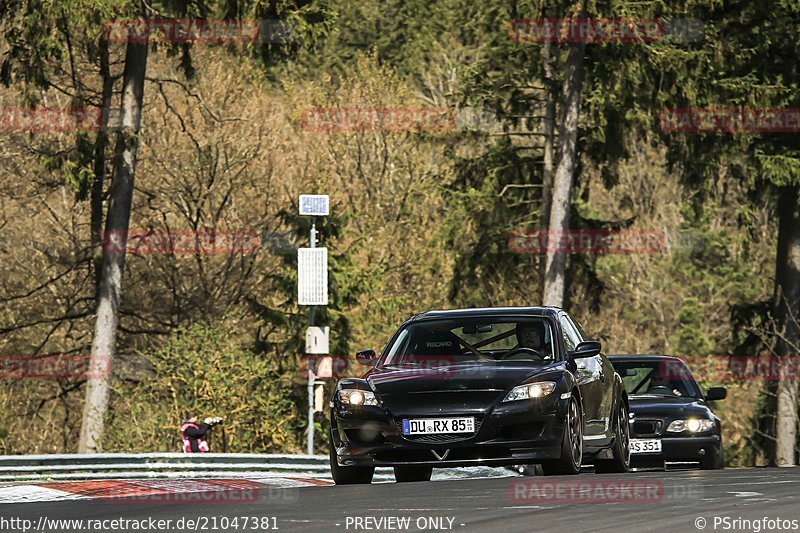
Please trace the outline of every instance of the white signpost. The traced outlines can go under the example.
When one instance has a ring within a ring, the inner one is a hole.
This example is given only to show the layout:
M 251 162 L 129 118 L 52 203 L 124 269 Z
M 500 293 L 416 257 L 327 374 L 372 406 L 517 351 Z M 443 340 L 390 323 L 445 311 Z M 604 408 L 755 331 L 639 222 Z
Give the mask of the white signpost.
M 328 280 L 327 257 L 327 247 L 319 248 L 298 248 L 298 305 L 328 305 Z
M 316 248 L 316 238 L 315 217 L 329 215 L 329 195 L 299 195 L 299 214 L 312 217 L 312 226 L 310 232 L 310 248 L 298 248 L 298 304 L 310 306 L 309 313 L 310 331 L 314 326 L 314 305 L 328 305 L 328 286 L 327 247 Z M 308 409 L 307 453 L 312 456 L 314 452 L 314 422 L 315 404 L 322 404 L 319 395 L 321 391 L 315 395 L 315 386 L 316 376 L 314 366 L 314 359 L 312 355 L 308 355 Z M 307 354 L 315 354 L 327 355 L 328 335 L 329 328 L 325 327 L 324 332 L 324 351 L 318 346 L 312 351 L 306 350 Z
M 306 354 L 316 354 L 325 355 L 329 354 L 329 335 L 330 329 L 327 325 L 325 328 L 313 326 L 308 328 L 307 327 L 305 341 L 306 346 L 305 351 Z

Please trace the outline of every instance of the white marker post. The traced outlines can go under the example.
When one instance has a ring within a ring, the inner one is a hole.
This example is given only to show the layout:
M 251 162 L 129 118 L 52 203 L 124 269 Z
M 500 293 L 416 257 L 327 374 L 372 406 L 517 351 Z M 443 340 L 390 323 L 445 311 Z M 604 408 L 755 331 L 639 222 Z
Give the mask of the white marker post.
M 309 326 L 314 328 L 314 305 L 328 305 L 327 276 L 327 247 L 316 248 L 316 238 L 315 217 L 329 215 L 329 195 L 299 195 L 299 215 L 312 216 L 312 226 L 310 232 L 310 248 L 298 248 L 298 305 L 309 305 Z M 313 456 L 314 448 L 314 389 L 316 377 L 313 357 L 308 354 L 308 416 L 307 453 Z

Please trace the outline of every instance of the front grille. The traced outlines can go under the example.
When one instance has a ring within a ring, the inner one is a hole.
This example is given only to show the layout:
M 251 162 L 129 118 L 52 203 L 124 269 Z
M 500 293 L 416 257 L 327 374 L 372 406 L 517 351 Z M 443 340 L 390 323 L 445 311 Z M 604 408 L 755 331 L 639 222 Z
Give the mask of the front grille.
M 470 438 L 474 435 L 468 434 L 433 434 L 429 435 L 424 435 L 404 436 L 404 438 L 415 441 L 416 442 L 434 444 L 441 444 L 459 442 Z
M 661 434 L 660 433 L 664 423 L 660 420 L 640 420 L 638 419 L 633 421 L 632 429 L 634 434 L 638 436 L 655 435 Z
M 398 429 L 398 433 L 404 438 L 414 442 L 430 444 L 444 444 L 464 441 L 472 438 L 479 432 L 482 420 L 476 417 L 475 424 L 475 433 L 441 434 L 415 435 L 402 435 L 402 420 L 396 420 L 395 422 Z

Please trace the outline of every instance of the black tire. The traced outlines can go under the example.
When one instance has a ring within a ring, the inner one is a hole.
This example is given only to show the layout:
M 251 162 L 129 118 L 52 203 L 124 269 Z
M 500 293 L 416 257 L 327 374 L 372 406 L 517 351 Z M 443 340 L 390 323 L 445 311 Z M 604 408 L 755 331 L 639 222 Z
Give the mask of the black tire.
M 332 437 L 329 437 L 329 441 L 330 453 L 329 453 L 331 473 L 334 481 L 337 485 L 360 484 L 370 484 L 372 480 L 374 472 L 374 467 L 347 467 L 338 465 L 335 448 Z
M 543 462 L 541 467 L 545 476 L 556 475 L 575 475 L 579 473 L 581 464 L 583 457 L 583 419 L 577 399 L 573 396 L 570 400 L 565 421 L 564 434 L 562 438 L 561 455 L 560 460 Z
M 395 478 L 397 482 L 413 482 L 430 481 L 433 468 L 432 466 L 396 466 L 393 467 Z
M 706 470 L 711 470 L 724 469 L 725 467 L 724 450 L 721 445 L 718 453 L 715 453 L 709 457 L 701 460 L 701 469 Z
M 613 458 L 609 460 L 597 460 L 595 463 L 595 472 L 599 474 L 610 473 L 625 473 L 630 471 L 630 463 L 631 459 L 630 448 L 630 432 L 628 418 L 628 411 L 624 401 L 620 400 L 614 422 L 615 430 L 615 437 L 612 449 Z

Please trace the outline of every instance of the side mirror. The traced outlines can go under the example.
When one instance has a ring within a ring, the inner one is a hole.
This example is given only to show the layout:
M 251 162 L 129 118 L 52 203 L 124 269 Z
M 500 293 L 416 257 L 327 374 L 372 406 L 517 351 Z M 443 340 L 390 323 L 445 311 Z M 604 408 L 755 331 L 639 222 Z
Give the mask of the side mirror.
M 370 350 L 361 350 L 356 353 L 356 359 L 359 364 L 367 366 L 373 366 L 377 360 L 377 356 L 374 350 L 368 349 Z
M 706 396 L 706 400 L 711 401 L 722 400 L 727 397 L 727 389 L 724 387 L 712 387 L 707 390 Z
M 578 344 L 574 351 L 569 352 L 569 357 L 573 359 L 586 358 L 595 356 L 599 354 L 601 350 L 601 343 L 598 341 L 586 341 Z

